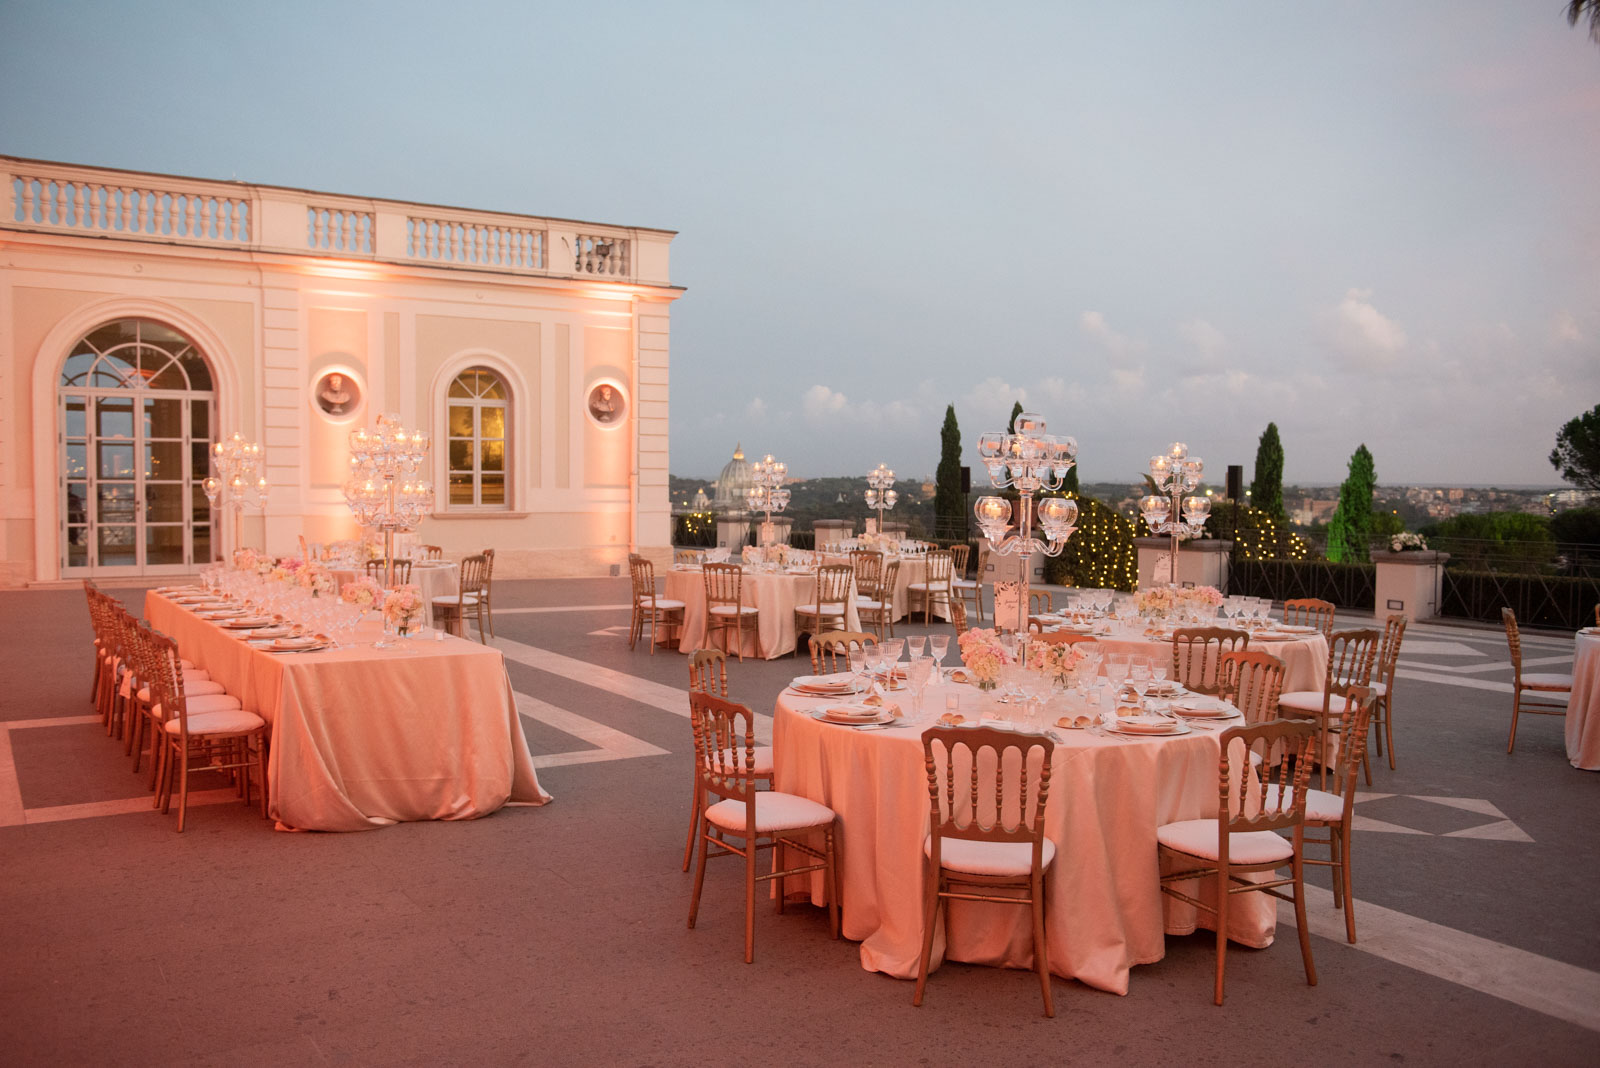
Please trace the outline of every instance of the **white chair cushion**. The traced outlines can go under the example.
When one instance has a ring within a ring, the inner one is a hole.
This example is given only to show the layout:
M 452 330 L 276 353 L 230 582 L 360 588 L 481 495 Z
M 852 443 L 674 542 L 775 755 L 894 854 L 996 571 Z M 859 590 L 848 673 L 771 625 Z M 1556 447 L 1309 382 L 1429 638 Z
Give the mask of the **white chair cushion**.
M 976 589 L 980 583 L 974 580 L 957 578 L 952 580 L 952 585 L 958 588 L 965 589 Z
M 657 610 L 674 610 L 686 607 L 685 601 L 658 597 L 654 599 L 654 604 Z M 640 598 L 640 607 L 648 609 L 651 601 L 647 598 Z
M 193 662 L 187 659 L 180 658 L 180 667 L 186 670 L 193 670 L 196 666 Z
M 1219 860 L 1218 820 L 1213 818 L 1175 822 L 1158 827 L 1157 838 L 1159 843 L 1177 851 L 1212 861 Z M 1275 861 L 1286 862 L 1293 857 L 1293 847 L 1290 841 L 1270 831 L 1233 833 L 1229 835 L 1230 861 L 1239 864 L 1257 864 Z
M 935 583 L 919 582 L 919 583 L 909 583 L 907 589 L 920 592 L 946 592 L 946 587 L 944 583 Z
M 1004 877 L 1029 875 L 1031 871 L 1032 849 L 1027 843 L 986 842 L 945 837 L 941 841 L 941 865 L 943 869 L 967 874 Z M 1047 837 L 1043 842 L 1041 861 L 1044 868 L 1050 867 L 1056 853 L 1056 845 Z M 930 834 L 924 841 L 924 854 L 931 857 L 932 839 Z
M 1280 694 L 1278 702 L 1280 709 L 1287 709 L 1307 715 L 1321 715 L 1324 707 L 1324 691 L 1293 691 Z M 1343 708 L 1343 700 L 1329 701 L 1330 712 L 1342 714 Z
M 1328 823 L 1342 823 L 1344 807 L 1343 797 L 1321 790 L 1312 788 L 1307 791 L 1306 808 L 1306 819 L 1314 821 Z M 1278 804 L 1279 784 L 1270 784 L 1267 788 L 1266 803 L 1269 808 L 1276 808 Z
M 479 599 L 477 594 L 469 593 L 461 596 L 451 595 L 435 596 L 432 600 L 432 605 L 439 606 L 454 607 L 459 604 L 476 605 Z
M 237 710 L 242 707 L 240 700 L 228 694 L 216 694 L 195 697 L 186 699 L 186 704 L 190 717 L 216 712 Z M 165 713 L 160 705 L 156 704 L 152 708 L 152 713 L 159 719 L 166 719 Z
M 758 834 L 769 834 L 829 825 L 835 821 L 835 813 L 825 806 L 805 798 L 790 794 L 770 791 L 755 792 L 756 828 Z M 746 805 L 737 799 L 726 799 L 709 807 L 705 814 L 708 821 L 725 833 L 743 836 L 746 824 Z
M 724 616 L 745 615 L 758 615 L 758 609 L 752 606 L 715 605 L 709 608 L 709 613 Z
M 754 775 L 771 777 L 774 773 L 774 763 L 773 748 L 769 746 L 759 746 L 754 749 L 750 770 Z M 734 757 L 730 756 L 726 759 L 732 761 Z
M 845 613 L 844 606 L 826 604 L 821 606 L 820 610 L 821 616 L 834 617 L 842 617 Z M 796 612 L 801 615 L 812 616 L 817 615 L 818 608 L 814 605 L 809 606 L 797 607 Z
M 1387 685 L 1382 682 L 1375 681 L 1370 684 L 1374 691 L 1376 697 L 1381 698 L 1387 695 Z
M 1524 688 L 1556 690 L 1571 690 L 1573 686 L 1573 678 L 1572 674 L 1548 673 L 1523 673 L 1521 677 L 1521 683 Z
M 265 722 L 255 713 L 236 708 L 199 714 L 191 713 L 188 717 L 188 732 L 192 735 L 240 733 L 261 728 Z M 168 734 L 180 734 L 180 724 L 175 718 L 164 723 L 163 728 Z
M 857 608 L 875 611 L 880 610 L 884 607 L 883 602 L 863 597 L 857 597 Z

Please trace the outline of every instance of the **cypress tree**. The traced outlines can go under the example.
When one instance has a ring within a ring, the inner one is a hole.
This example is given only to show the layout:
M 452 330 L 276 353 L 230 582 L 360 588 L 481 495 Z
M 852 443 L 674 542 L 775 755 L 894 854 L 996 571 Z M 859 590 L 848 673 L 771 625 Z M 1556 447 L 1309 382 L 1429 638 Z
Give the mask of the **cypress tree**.
M 1023 407 L 1019 401 L 1014 403 L 1008 424 L 1008 433 L 1015 433 L 1016 420 L 1024 411 Z
M 1327 553 L 1328 559 L 1337 562 L 1364 562 L 1370 559 L 1369 550 L 1373 523 L 1372 502 L 1376 479 L 1374 457 L 1362 443 L 1350 458 L 1347 477 L 1341 485 L 1339 503 L 1329 523 Z
M 1283 502 L 1283 471 L 1284 455 L 1278 429 L 1275 423 L 1270 422 L 1259 440 L 1250 492 L 1250 505 L 1259 511 L 1264 512 L 1281 521 L 1286 518 Z
M 941 452 L 936 474 L 935 509 L 935 537 L 946 538 L 964 538 L 966 531 L 966 503 L 961 488 L 961 448 L 960 433 L 954 406 L 949 404 L 940 434 Z

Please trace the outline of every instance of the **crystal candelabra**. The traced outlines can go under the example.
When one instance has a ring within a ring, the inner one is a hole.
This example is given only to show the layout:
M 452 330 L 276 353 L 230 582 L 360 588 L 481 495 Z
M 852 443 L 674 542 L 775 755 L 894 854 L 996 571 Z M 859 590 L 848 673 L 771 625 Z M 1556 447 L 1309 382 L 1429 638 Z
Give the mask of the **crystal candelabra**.
M 349 435 L 351 478 L 344 485 L 344 495 L 359 526 L 380 530 L 384 536 L 385 586 L 393 586 L 394 534 L 415 529 L 423 516 L 431 510 L 433 491 L 430 482 L 414 477 L 426 460 L 430 443 L 428 433 L 403 429 L 396 416 L 379 416 L 375 429 L 358 428 Z
M 896 480 L 893 471 L 881 463 L 867 476 L 868 488 L 865 492 L 865 500 L 868 507 L 878 510 L 878 532 L 882 534 L 884 526 L 884 510 L 893 510 L 899 496 L 892 488 Z
M 1152 535 L 1168 534 L 1171 538 L 1169 583 L 1177 586 L 1177 568 L 1180 539 L 1197 537 L 1202 531 L 1210 511 L 1211 502 L 1207 497 L 1199 495 L 1183 496 L 1198 486 L 1204 462 L 1197 457 L 1189 457 L 1186 444 L 1174 442 L 1165 453 L 1152 457 L 1149 464 L 1149 472 L 1158 493 L 1146 496 L 1140 502 L 1140 510 Z
M 1000 555 L 1021 554 L 1024 569 L 1031 554 L 1059 555 L 1075 528 L 1078 511 L 1075 501 L 1063 498 L 1046 498 L 1033 505 L 1034 493 L 1059 490 L 1075 462 L 1077 447 L 1075 438 L 1048 436 L 1043 417 L 1025 412 L 1015 418 L 1011 434 L 988 433 L 980 436 L 978 450 L 994 487 L 1015 489 L 1020 493 L 1015 534 L 1011 534 L 1012 504 L 1004 498 L 989 495 L 979 498 L 974 508 L 981 530 L 990 543 L 992 551 Z M 1027 633 L 1027 603 L 1019 583 L 1016 632 L 1025 641 Z M 1033 522 L 1036 515 L 1045 540 L 1033 537 Z
M 764 547 L 776 540 L 771 518 L 773 512 L 781 512 L 786 508 L 790 498 L 790 491 L 781 487 L 787 475 L 787 465 L 767 453 L 763 458 L 752 465 L 752 484 L 746 495 L 747 508 L 751 511 L 762 511 L 766 515 L 761 527 L 759 542 Z
M 213 445 L 211 461 L 216 474 L 203 480 L 202 487 L 213 508 L 224 505 L 233 509 L 233 552 L 238 553 L 242 512 L 246 506 L 264 510 L 269 488 L 263 473 L 263 450 L 258 443 L 245 441 L 242 434 L 236 431 L 228 438 Z

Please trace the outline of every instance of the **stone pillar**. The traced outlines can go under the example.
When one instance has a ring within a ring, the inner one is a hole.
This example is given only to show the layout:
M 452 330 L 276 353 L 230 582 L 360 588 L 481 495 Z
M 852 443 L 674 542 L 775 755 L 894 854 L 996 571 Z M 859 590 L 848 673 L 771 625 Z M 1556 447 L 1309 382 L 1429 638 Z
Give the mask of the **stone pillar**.
M 840 541 L 854 536 L 854 520 L 816 520 L 813 525 L 813 529 L 815 537 L 815 548 L 820 550 L 824 545 Z
M 1233 543 L 1227 540 L 1201 539 L 1182 543 L 1178 558 L 1177 583 L 1180 587 L 1212 586 L 1220 590 L 1225 588 Z M 1168 557 L 1171 550 L 1171 539 L 1167 537 L 1134 538 L 1138 553 L 1138 575 L 1140 588 L 1166 585 L 1170 580 Z
M 717 537 L 716 544 L 718 548 L 729 548 L 735 555 L 748 543 L 749 529 L 749 520 L 745 515 L 720 515 L 717 519 Z
M 1380 620 L 1393 613 L 1405 614 L 1415 621 L 1438 617 L 1442 591 L 1442 574 L 1450 553 L 1434 551 L 1374 551 L 1371 556 L 1376 568 L 1375 615 Z

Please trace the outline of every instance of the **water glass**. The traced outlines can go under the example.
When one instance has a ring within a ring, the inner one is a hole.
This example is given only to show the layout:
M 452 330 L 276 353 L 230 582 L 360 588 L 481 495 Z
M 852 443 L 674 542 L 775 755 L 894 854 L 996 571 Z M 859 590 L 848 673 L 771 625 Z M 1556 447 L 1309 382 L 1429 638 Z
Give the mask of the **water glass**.
M 917 656 L 912 659 L 908 667 L 908 683 L 910 687 L 913 699 L 913 714 L 920 716 L 922 709 L 922 695 L 929 680 L 934 665 L 932 660 L 925 656 Z
M 924 635 L 913 635 L 908 637 L 907 642 L 907 646 L 910 656 L 913 661 L 918 657 L 923 655 L 926 639 Z

